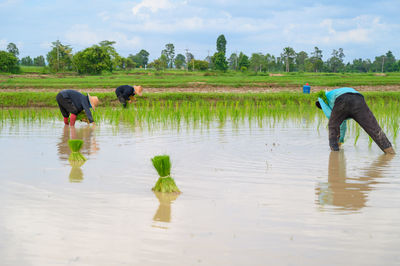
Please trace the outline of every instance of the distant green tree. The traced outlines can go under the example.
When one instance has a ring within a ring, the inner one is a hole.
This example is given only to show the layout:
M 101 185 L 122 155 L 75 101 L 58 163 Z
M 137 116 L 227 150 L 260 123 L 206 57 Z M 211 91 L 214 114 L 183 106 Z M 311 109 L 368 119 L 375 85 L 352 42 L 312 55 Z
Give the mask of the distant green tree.
M 189 52 L 187 52 L 186 55 L 186 65 L 187 69 L 190 61 L 191 62 L 194 58 L 195 59 L 193 54 Z
M 4 51 L 0 51 L 0 72 L 3 72 L 16 73 L 20 72 L 20 69 L 18 65 L 18 59 L 14 54 Z
M 183 68 L 186 64 L 185 60 L 186 60 L 184 55 L 180 54 L 178 54 L 175 58 L 174 62 L 175 68 L 179 69 Z
M 296 60 L 296 66 L 298 71 L 302 71 L 304 72 L 306 68 L 305 65 L 305 63 L 308 57 L 308 54 L 304 51 L 302 51 L 298 53 L 297 52 L 295 62 Z
M 398 71 L 398 65 L 394 56 L 392 52 L 390 51 L 389 51 L 384 55 L 383 55 L 375 57 L 375 59 L 373 63 L 372 70 L 375 72 L 387 72 Z
M 265 59 L 263 54 L 261 53 L 253 53 L 250 59 L 250 63 L 249 67 L 255 72 L 260 72 L 264 69 Z
M 126 64 L 125 68 L 128 70 L 134 69 L 136 66 L 136 62 L 135 62 L 130 58 L 128 58 L 130 57 L 126 58 Z
M 221 52 L 218 52 L 217 54 L 216 52 L 212 58 L 212 60 L 214 67 L 216 70 L 225 71 L 228 69 L 228 62 L 227 62 L 225 57 L 225 53 Z
M 17 48 L 16 44 L 12 43 L 9 43 L 7 46 L 7 51 L 12 54 L 16 57 L 18 58 L 19 53 L 19 49 Z
M 87 48 L 82 51 L 76 53 L 73 57 L 73 64 L 79 74 L 101 74 L 105 70 L 109 70 L 113 68 L 113 63 L 110 55 L 105 48 L 98 45 L 94 45 L 91 47 Z
M 228 63 L 229 69 L 236 70 L 238 69 L 238 57 L 236 53 L 232 53 L 228 60 Z
M 36 57 L 33 60 L 33 64 L 36 66 L 45 66 L 45 60 L 43 56 L 41 55 Z
M 72 48 L 68 45 L 63 45 L 58 39 L 56 42 L 52 42 L 52 49 L 46 56 L 49 67 L 51 70 L 57 72 L 65 70 L 71 70 L 72 68 Z
M 165 54 L 164 56 L 163 54 L 160 58 L 156 59 L 148 65 L 150 68 L 154 68 L 158 71 L 165 69 L 167 66 L 167 62 Z
M 286 72 L 290 72 L 290 66 L 293 65 L 295 57 L 296 57 L 296 53 L 294 49 L 290 47 L 285 47 L 283 50 L 282 54 L 281 52 L 281 58 L 284 60 L 285 64 L 285 70 Z
M 223 53 L 225 56 L 226 52 L 226 46 L 227 42 L 224 35 L 220 35 L 217 39 L 217 53 Z
M 30 56 L 26 56 L 26 57 L 21 58 L 20 63 L 21 65 L 26 66 L 31 66 L 33 65 L 33 61 L 31 57 Z
M 268 53 L 264 56 L 265 63 L 264 61 L 264 65 L 266 69 L 266 71 L 270 72 L 275 70 L 276 68 L 276 60 L 275 56 Z
M 238 59 L 238 64 L 239 70 L 240 68 L 242 71 L 242 67 L 246 67 L 244 68 L 248 69 L 250 65 L 250 62 L 248 56 L 241 52 L 240 53 Z
M 189 62 L 188 66 L 189 70 L 196 70 L 203 71 L 207 70 L 209 66 L 209 62 L 202 60 L 197 60 L 193 59 Z
M 311 53 L 310 61 L 313 67 L 313 71 L 316 72 L 320 72 L 322 69 L 323 65 L 322 56 L 323 58 L 322 51 L 318 47 L 314 47 L 314 52 Z
M 147 66 L 149 58 L 149 53 L 145 50 L 142 49 L 140 52 L 135 55 L 130 54 L 128 57 L 129 58 L 133 60 L 136 64 L 137 67 L 145 68 Z
M 163 53 L 166 57 L 167 61 L 167 68 L 173 68 L 174 59 L 175 55 L 175 49 L 173 44 L 171 43 L 169 43 L 165 45 L 165 49 L 163 50 L 162 51 L 162 55 Z
M 111 72 L 119 66 L 121 66 L 122 62 L 121 63 L 122 58 L 116 51 L 114 47 L 112 46 L 117 42 L 113 41 L 104 40 L 99 43 L 99 46 L 110 56 L 111 64 L 109 69 L 107 69 Z
M 328 67 L 329 71 L 333 72 L 337 72 L 343 70 L 344 66 L 343 59 L 345 56 L 342 48 L 340 48 L 337 50 L 333 49 L 332 54 L 332 56 L 327 62 Z

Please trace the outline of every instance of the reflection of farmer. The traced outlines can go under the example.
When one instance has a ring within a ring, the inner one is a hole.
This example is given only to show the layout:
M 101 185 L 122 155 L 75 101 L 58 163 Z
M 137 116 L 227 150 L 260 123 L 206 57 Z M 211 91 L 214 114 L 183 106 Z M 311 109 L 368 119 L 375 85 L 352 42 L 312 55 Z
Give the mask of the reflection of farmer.
M 95 129 L 89 126 L 76 128 L 65 125 L 63 131 L 60 141 L 57 145 L 58 149 L 59 156 L 62 161 L 68 161 L 69 156 L 71 152 L 68 143 L 68 139 L 82 139 L 84 142 L 83 146 L 80 152 L 84 155 L 89 155 L 97 153 L 99 148 L 93 133 L 94 133 Z
M 338 152 L 331 152 L 329 157 L 328 178 L 328 183 L 320 185 L 316 190 L 316 195 L 317 193 L 320 205 L 332 205 L 342 208 L 340 209 L 358 210 L 366 206 L 367 198 L 367 192 L 371 190 L 373 186 L 372 185 L 378 182 L 374 180 L 382 176 L 382 169 L 384 169 L 394 156 L 390 154 L 382 155 L 375 160 L 367 170 L 365 174 L 358 178 L 346 177 L 346 160 L 343 151 Z
M 142 96 L 142 88 L 141 86 L 137 86 L 121 85 L 123 86 L 119 86 L 115 91 L 117 97 L 121 104 L 125 107 L 127 106 L 127 100 L 130 104 L 134 98 L 135 95 Z
M 325 114 L 329 119 L 329 145 L 333 151 L 339 151 L 339 144 L 344 142 L 346 127 L 346 120 L 352 118 L 364 129 L 381 149 L 386 153 L 395 153 L 390 142 L 382 130 L 373 114 L 367 105 L 362 95 L 352 88 L 339 88 L 325 93 L 326 99 L 318 98 L 316 104 L 318 108 L 322 109 Z
M 80 112 L 84 110 L 88 119 L 90 123 L 94 123 L 94 122 L 90 108 L 95 109 L 99 102 L 98 98 L 95 96 L 89 96 L 91 95 L 86 96 L 74 90 L 63 90 L 57 94 L 56 99 L 58 103 L 61 112 L 64 118 L 65 125 L 74 126 L 77 116 Z M 67 121 L 70 115 L 70 122 Z

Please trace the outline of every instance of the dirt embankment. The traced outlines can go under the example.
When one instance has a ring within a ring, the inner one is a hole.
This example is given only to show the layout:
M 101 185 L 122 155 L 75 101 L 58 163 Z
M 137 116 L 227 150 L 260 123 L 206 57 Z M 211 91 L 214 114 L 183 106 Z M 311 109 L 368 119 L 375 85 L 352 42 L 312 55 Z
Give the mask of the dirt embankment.
M 302 88 L 297 86 L 283 87 L 277 86 L 255 87 L 211 87 L 203 86 L 199 87 L 195 87 L 179 88 L 148 88 L 144 87 L 144 92 L 156 93 L 165 92 L 201 92 L 199 93 L 215 92 L 245 93 L 275 92 L 285 92 L 283 91 L 297 92 L 295 91 L 301 92 Z M 352 87 L 361 92 L 370 91 L 400 91 L 400 85 L 385 85 L 383 86 L 354 86 Z M 0 89 L 0 93 L 3 92 L 20 92 L 24 91 L 35 92 L 56 92 L 66 88 L 57 89 L 53 88 L 16 88 L 10 89 L 4 88 L 6 89 Z M 112 92 L 116 89 L 110 88 L 91 88 L 89 89 L 76 89 L 83 92 Z M 329 90 L 334 89 L 334 87 L 316 86 L 311 87 L 311 92 L 316 92 L 322 90 L 328 89 Z

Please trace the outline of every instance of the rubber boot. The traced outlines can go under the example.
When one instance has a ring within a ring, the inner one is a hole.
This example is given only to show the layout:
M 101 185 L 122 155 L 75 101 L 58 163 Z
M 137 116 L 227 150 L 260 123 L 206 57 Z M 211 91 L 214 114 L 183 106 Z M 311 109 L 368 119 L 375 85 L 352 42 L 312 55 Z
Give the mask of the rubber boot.
M 68 117 L 64 117 L 64 123 L 65 125 L 69 125 Z
M 70 126 L 74 126 L 75 124 L 75 123 L 77 116 L 75 114 L 71 114 L 70 119 Z

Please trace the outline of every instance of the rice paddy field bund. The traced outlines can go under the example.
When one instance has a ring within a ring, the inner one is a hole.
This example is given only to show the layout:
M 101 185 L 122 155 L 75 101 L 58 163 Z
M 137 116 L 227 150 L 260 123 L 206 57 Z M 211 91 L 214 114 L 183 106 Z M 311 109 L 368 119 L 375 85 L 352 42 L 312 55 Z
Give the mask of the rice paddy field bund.
M 221 88 L 260 87 L 294 87 L 299 88 L 306 83 L 310 81 L 311 86 L 322 86 L 329 87 L 348 86 L 352 87 L 359 86 L 391 86 L 400 84 L 400 73 L 314 73 L 289 73 L 279 74 L 244 72 L 228 72 L 224 73 L 210 72 L 188 72 L 180 70 L 170 71 L 135 70 L 127 72 L 118 71 L 97 76 L 82 76 L 71 73 L 61 73 L 53 74 L 48 72 L 47 68 L 29 67 L 22 67 L 23 73 L 15 75 L 5 74 L 0 75 L 0 89 L 63 89 L 67 88 L 78 89 L 91 89 L 95 88 L 100 89 L 113 89 L 122 84 L 139 84 L 146 88 L 171 88 L 175 87 L 184 88 L 192 88 L 215 87 Z
M 315 106 L 316 94 L 288 93 L 147 93 L 125 109 L 119 105 L 113 92 L 96 92 L 102 103 L 93 113 L 96 127 L 78 121 L 75 127 L 65 126 L 55 101 L 56 92 L 9 91 L 0 93 L 0 232 L 0 265 L 291 265 L 398 265 L 400 240 L 400 156 L 384 155 L 360 127 L 353 121 L 349 121 L 346 139 L 340 152 L 329 152 L 327 118 Z M 365 92 L 365 98 L 392 144 L 398 150 L 398 133 L 400 92 Z M 181 194 L 152 191 L 158 179 L 165 175 L 173 177 Z M 170 163 L 164 174 L 156 173 L 151 160 L 158 155 L 169 155 Z M 71 149 L 80 153 L 71 155 Z M 75 144 L 71 140 L 84 140 Z

